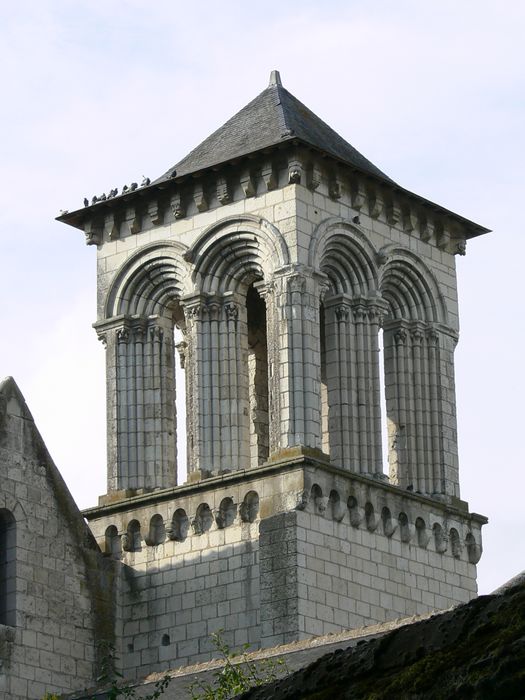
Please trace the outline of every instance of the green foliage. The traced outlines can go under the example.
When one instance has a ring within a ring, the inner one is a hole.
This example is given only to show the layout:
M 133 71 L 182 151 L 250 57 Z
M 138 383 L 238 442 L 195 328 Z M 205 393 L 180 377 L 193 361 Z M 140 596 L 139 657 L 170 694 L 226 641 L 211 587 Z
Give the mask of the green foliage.
M 222 635 L 223 629 L 211 635 L 213 643 L 224 661 L 224 666 L 214 673 L 215 681 L 211 683 L 203 683 L 197 680 L 189 686 L 192 700 L 228 700 L 251 688 L 268 683 L 287 673 L 286 665 L 284 659 L 264 659 L 256 663 L 248 658 L 249 645 L 245 644 L 241 653 L 233 652 L 223 639 Z

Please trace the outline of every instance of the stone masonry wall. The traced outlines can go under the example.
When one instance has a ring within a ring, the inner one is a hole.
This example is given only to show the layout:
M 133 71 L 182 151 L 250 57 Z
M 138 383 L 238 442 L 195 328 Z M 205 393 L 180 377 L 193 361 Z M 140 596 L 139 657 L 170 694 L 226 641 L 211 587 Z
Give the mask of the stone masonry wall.
M 243 523 L 224 530 L 218 530 L 188 537 L 184 542 L 169 541 L 155 547 L 128 554 L 125 558 L 128 563 L 122 565 L 120 612 L 122 619 L 121 654 L 125 676 L 146 675 L 152 671 L 171 668 L 176 660 L 177 666 L 209 659 L 213 648 L 211 634 L 224 629 L 224 640 L 236 648 L 246 643 L 259 646 L 259 577 L 257 524 Z
M 107 570 L 96 545 L 44 445 L 22 396 L 11 377 L 0 384 L 0 509 L 14 517 L 15 539 L 15 615 L 11 625 L 0 625 L 0 697 L 12 700 L 38 700 L 47 692 L 63 692 L 91 685 L 96 674 L 96 642 L 103 638 L 112 640 L 113 630 L 110 602 L 111 570 Z
M 120 573 L 116 599 L 118 652 L 125 676 L 140 676 L 176 666 L 209 660 L 213 650 L 210 635 L 222 628 L 225 640 L 234 648 L 248 642 L 255 647 L 268 647 L 312 636 L 353 628 L 442 608 L 471 599 L 476 593 L 476 563 L 481 553 L 480 526 L 484 519 L 468 513 L 467 505 L 458 502 L 455 507 L 399 489 L 379 480 L 355 475 L 299 457 L 291 460 L 130 499 L 85 512 L 102 549 L 114 559 Z

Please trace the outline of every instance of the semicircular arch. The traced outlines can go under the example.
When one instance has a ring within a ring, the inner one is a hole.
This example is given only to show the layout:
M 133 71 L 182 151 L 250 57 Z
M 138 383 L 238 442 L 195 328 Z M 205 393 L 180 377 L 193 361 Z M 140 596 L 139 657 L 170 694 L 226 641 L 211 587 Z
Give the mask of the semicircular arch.
M 155 314 L 164 314 L 167 307 L 187 291 L 185 287 L 190 276 L 189 266 L 183 257 L 187 249 L 178 242 L 163 241 L 149 244 L 136 251 L 121 267 L 115 276 L 107 295 L 104 309 L 106 319 L 125 314 L 147 316 Z
M 376 252 L 373 246 L 360 229 L 347 221 L 336 218 L 332 218 L 324 221 L 319 224 L 313 234 L 309 250 L 309 265 L 327 275 L 330 282 L 332 293 L 337 294 L 346 294 L 352 296 L 369 296 L 377 290 L 378 284 L 378 273 L 376 261 Z
M 413 252 L 403 248 L 387 246 L 380 251 L 381 255 L 387 259 L 380 271 L 379 286 L 382 296 L 389 306 L 392 319 L 401 319 L 409 321 L 437 322 L 447 324 L 448 317 L 446 305 L 438 284 L 433 274 L 424 262 Z
M 266 220 L 252 215 L 231 216 L 211 226 L 205 230 L 190 249 L 185 257 L 195 265 L 192 277 L 195 291 L 213 294 L 220 294 L 226 291 L 235 291 L 241 284 L 246 286 L 258 279 L 269 279 L 275 270 L 288 264 L 290 259 L 287 245 L 280 231 L 272 224 Z

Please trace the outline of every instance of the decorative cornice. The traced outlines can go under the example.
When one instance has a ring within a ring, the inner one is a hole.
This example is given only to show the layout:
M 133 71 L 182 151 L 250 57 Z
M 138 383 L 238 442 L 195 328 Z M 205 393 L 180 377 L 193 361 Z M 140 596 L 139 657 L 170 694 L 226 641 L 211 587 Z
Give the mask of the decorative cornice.
M 464 254 L 466 239 L 488 232 L 488 230 L 394 184 L 361 172 L 303 145 L 291 141 L 212 170 L 196 173 L 193 177 L 173 178 L 160 183 L 125 189 L 119 194 L 111 189 L 111 197 L 101 198 L 94 203 L 73 212 L 65 212 L 56 219 L 85 230 L 87 243 L 99 245 L 105 240 L 101 228 L 106 231 L 108 240 L 113 240 L 119 235 L 117 230 L 121 221 L 128 221 L 131 234 L 138 234 L 144 229 L 170 222 L 213 207 L 224 206 L 237 199 L 255 196 L 257 192 L 271 191 L 291 184 L 300 185 L 347 205 L 359 215 L 364 213 L 389 225 L 397 227 L 452 254 Z M 189 212 L 185 202 L 194 203 Z

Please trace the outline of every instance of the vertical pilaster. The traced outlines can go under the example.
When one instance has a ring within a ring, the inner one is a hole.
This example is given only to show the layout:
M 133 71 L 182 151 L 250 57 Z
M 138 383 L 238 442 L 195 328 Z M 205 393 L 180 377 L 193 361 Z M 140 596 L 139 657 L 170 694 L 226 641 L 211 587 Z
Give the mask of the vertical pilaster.
M 437 372 L 440 382 L 440 401 L 439 410 L 441 419 L 443 472 L 443 489 L 447 495 L 459 497 L 459 483 L 457 437 L 456 404 L 455 396 L 454 353 L 457 342 L 457 336 L 454 332 L 441 329 L 439 333 L 439 345 L 434 344 L 437 367 Z
M 282 280 L 277 279 L 257 288 L 266 305 L 266 324 L 268 367 L 268 407 L 269 439 L 269 455 L 274 455 L 279 451 L 281 442 L 281 423 L 284 419 L 282 411 L 287 410 L 288 403 L 282 404 L 281 381 L 287 370 L 281 367 L 281 323 L 280 319 L 281 309 L 280 303 Z
M 388 322 L 385 332 L 385 383 L 389 432 L 389 459 L 391 481 L 403 487 L 425 494 L 458 496 L 458 475 L 452 352 L 453 354 L 454 337 L 428 323 L 399 321 Z
M 202 296 L 189 298 L 184 303 L 187 325 L 187 355 L 186 364 L 188 395 L 187 409 L 190 421 L 188 428 L 191 447 L 189 454 L 189 472 L 195 478 L 208 472 L 216 473 L 247 468 L 249 464 L 249 425 L 246 308 L 242 303 L 231 294 L 223 298 Z
M 173 354 L 173 332 L 171 319 L 156 317 L 145 318 L 135 317 L 120 317 L 109 324 L 101 324 L 96 328 L 106 344 L 107 384 L 108 483 L 108 492 L 119 490 L 137 490 L 169 487 L 176 484 L 175 385 Z
M 311 270 L 301 267 L 296 269 L 288 270 L 278 280 L 280 287 L 279 301 L 280 319 L 279 349 L 280 391 L 280 450 L 294 447 L 321 449 L 320 355 L 320 336 L 319 313 L 321 287 L 320 281 Z
M 381 436 L 380 379 L 378 335 L 382 311 L 382 306 L 367 299 L 352 299 L 339 294 L 325 301 L 326 371 L 328 391 L 328 426 L 331 461 L 351 471 L 366 474 L 382 474 Z

